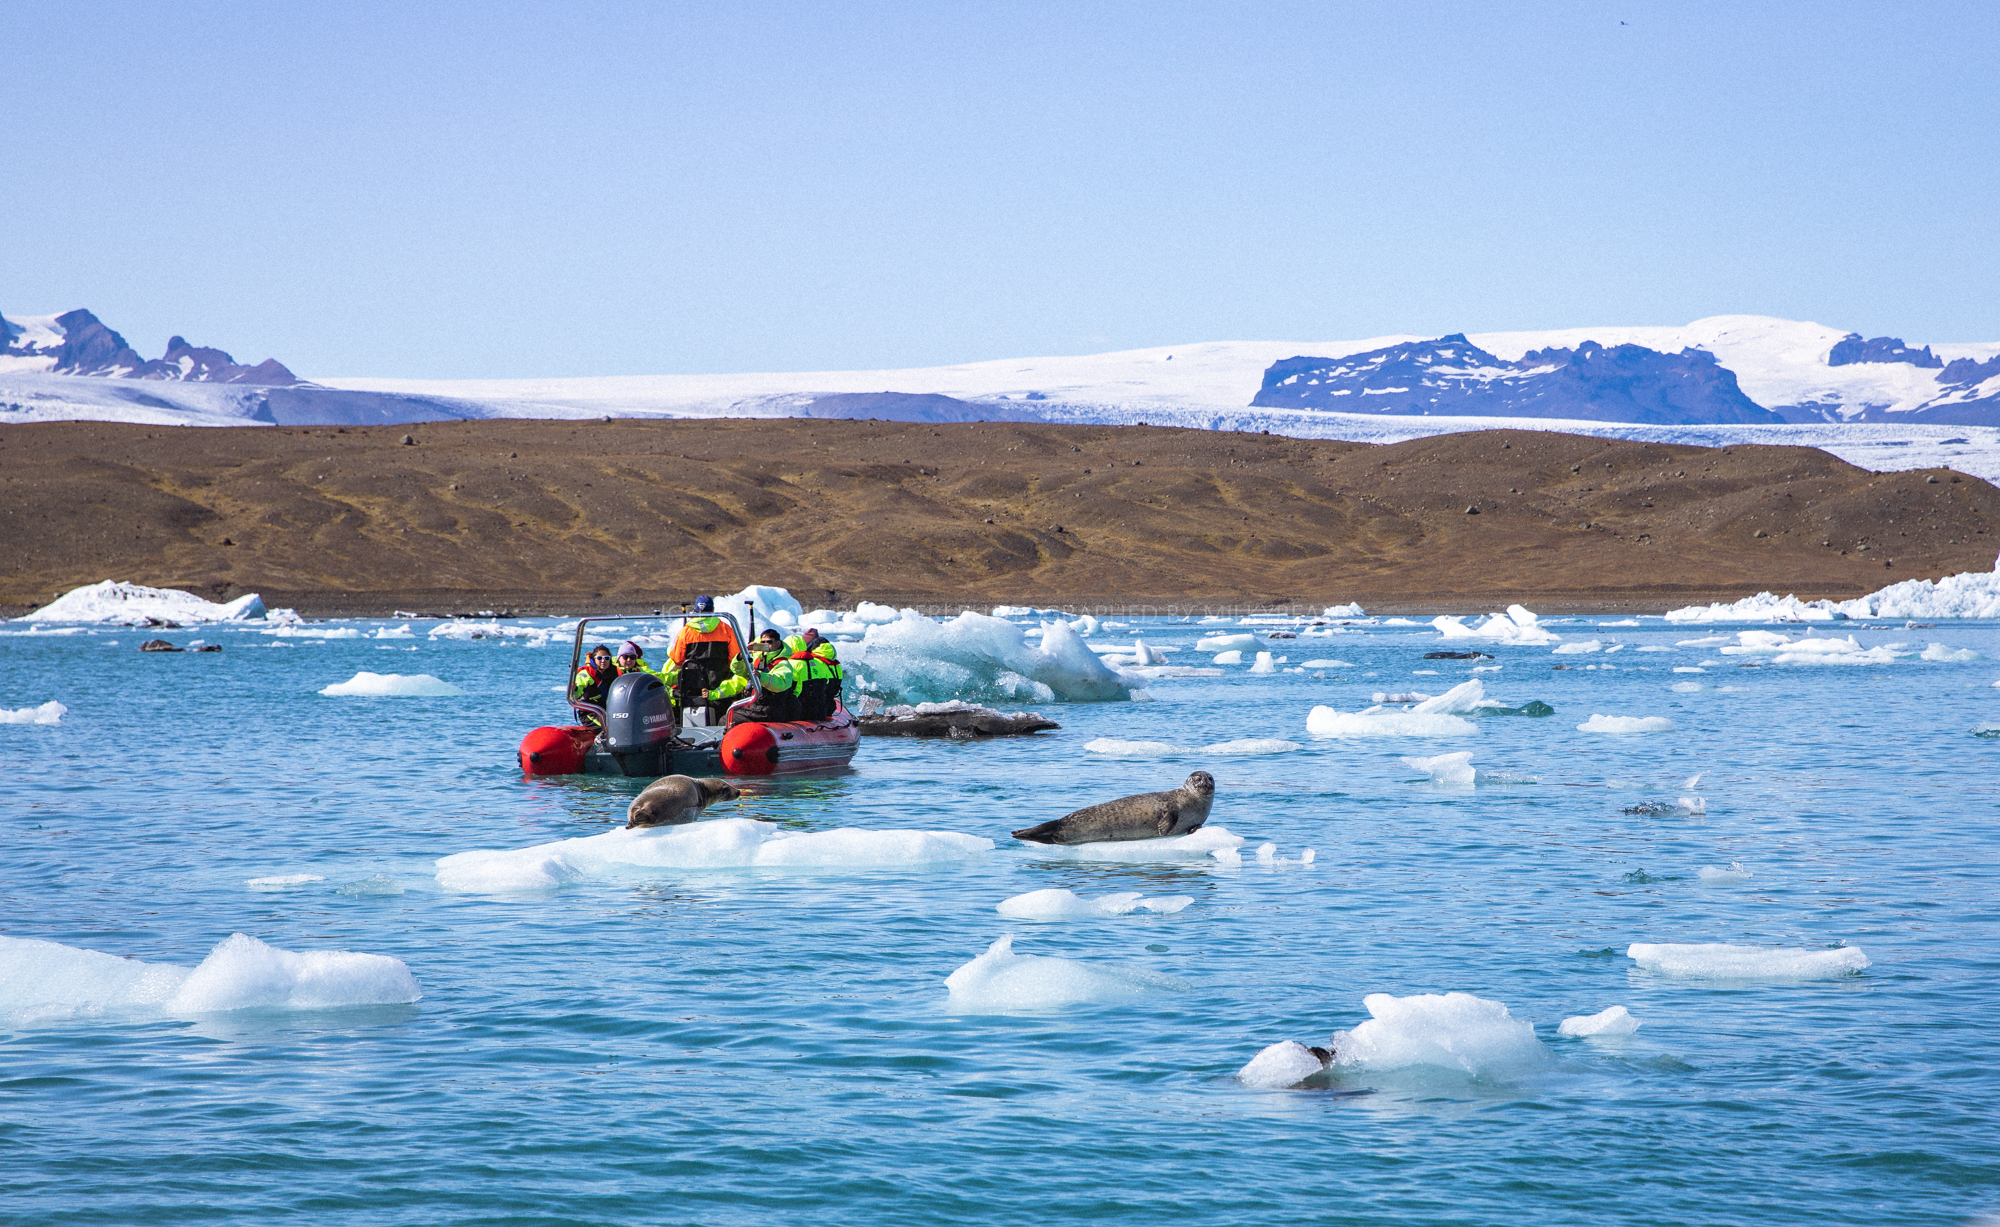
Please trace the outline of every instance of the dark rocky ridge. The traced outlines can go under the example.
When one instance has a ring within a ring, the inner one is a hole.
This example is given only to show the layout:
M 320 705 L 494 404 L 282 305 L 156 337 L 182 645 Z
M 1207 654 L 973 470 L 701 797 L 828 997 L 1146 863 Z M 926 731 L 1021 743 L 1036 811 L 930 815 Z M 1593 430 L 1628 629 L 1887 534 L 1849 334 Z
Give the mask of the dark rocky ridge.
M 1538 609 L 1654 610 L 1775 590 L 1810 597 L 1853 598 L 1897 580 L 1992 568 L 2000 534 L 2000 489 L 1951 471 L 1873 474 L 1811 448 L 1668 446 L 1519 430 L 1478 431 L 1381 446 L 1175 428 L 988 423 L 626 419 L 613 422 L 474 421 L 409 427 L 176 429 L 102 422 L 0 426 L 0 606 L 19 614 L 70 588 L 112 577 L 223 598 L 251 590 L 312 615 L 511 609 L 524 612 L 635 611 L 752 582 L 784 584 L 812 604 L 870 599 L 952 611 L 1001 603 L 1091 605 L 1187 612 L 1359 602 L 1374 611 L 1462 612 L 1523 601 Z
M 1588 340 L 1574 350 L 1559 348 L 1531 351 L 1512 363 L 1472 345 L 1462 333 L 1433 340 L 1405 343 L 1340 359 L 1296 357 L 1272 364 L 1252 406 L 1318 409 L 1360 413 L 1535 417 L 1665 424 L 1716 423 L 1776 423 L 1783 419 L 1749 399 L 1738 386 L 1736 376 L 1703 350 L 1686 349 L 1674 356 L 1635 345 L 1602 346 Z

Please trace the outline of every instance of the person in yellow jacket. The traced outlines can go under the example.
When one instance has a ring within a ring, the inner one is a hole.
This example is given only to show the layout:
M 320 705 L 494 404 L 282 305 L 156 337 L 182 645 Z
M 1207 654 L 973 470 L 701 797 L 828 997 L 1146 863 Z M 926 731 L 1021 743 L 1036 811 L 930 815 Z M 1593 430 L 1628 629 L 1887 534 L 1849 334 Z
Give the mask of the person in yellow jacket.
M 633 640 L 627 640 L 620 647 L 615 661 L 619 676 L 629 673 L 642 672 L 666 680 L 659 670 L 646 663 L 643 658 L 643 648 Z
M 602 708 L 609 685 L 618 675 L 609 645 L 600 644 L 593 648 L 573 678 L 570 690 L 570 700 Z M 577 708 L 578 717 L 587 724 L 595 726 L 601 723 L 596 713 Z
M 748 668 L 739 657 L 731 666 L 732 675 L 703 696 L 713 703 L 729 701 L 751 690 L 748 669 L 756 669 L 759 688 L 763 691 L 763 702 L 739 709 L 739 718 L 760 721 L 786 721 L 800 719 L 797 673 L 781 638 L 776 630 L 767 630 L 750 646 Z
M 819 637 L 816 628 L 807 628 L 803 635 L 788 642 L 788 646 L 794 646 L 791 658 L 799 681 L 802 718 L 810 720 L 824 720 L 832 716 L 839 701 L 844 674 L 834 644 Z

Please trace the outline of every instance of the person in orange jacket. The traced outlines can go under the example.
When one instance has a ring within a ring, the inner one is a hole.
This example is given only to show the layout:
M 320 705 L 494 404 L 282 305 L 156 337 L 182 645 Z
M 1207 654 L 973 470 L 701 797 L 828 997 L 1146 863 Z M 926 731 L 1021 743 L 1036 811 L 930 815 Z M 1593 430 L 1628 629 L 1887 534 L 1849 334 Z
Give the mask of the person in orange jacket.
M 697 598 L 693 612 L 710 616 L 692 618 L 684 623 L 668 653 L 668 664 L 662 676 L 667 685 L 675 691 L 677 705 L 683 707 L 709 707 L 711 722 L 718 722 L 728 706 L 707 699 L 707 692 L 720 685 L 732 675 L 732 667 L 741 655 L 741 646 L 731 625 L 714 615 L 713 597 L 704 595 Z

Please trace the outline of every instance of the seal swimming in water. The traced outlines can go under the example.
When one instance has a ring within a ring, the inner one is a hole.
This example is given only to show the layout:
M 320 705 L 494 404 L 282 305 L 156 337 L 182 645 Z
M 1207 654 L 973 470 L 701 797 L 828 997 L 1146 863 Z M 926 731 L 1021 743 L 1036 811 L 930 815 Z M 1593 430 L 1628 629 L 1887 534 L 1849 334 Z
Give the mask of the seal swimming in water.
M 1178 789 L 1134 795 L 1080 809 L 1054 820 L 1013 832 L 1015 838 L 1027 842 L 1068 845 L 1107 841 L 1131 841 L 1184 835 L 1199 829 L 1208 818 L 1214 794 L 1214 780 L 1208 772 L 1196 771 Z
M 668 775 L 652 782 L 628 806 L 628 828 L 691 823 L 709 805 L 719 800 L 734 799 L 742 795 L 735 786 L 721 778 L 695 778 L 682 775 Z

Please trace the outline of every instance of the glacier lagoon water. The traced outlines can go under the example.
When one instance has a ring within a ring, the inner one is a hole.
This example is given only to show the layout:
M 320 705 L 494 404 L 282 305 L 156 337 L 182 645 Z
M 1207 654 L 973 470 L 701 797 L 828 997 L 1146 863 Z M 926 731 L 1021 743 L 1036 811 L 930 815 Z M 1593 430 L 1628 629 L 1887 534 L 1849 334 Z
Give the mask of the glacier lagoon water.
M 138 656 L 134 630 L 0 637 L 0 708 L 65 703 L 60 725 L 0 724 L 8 855 L 0 872 L 0 934 L 189 967 L 235 931 L 290 951 L 353 950 L 403 959 L 424 992 L 415 1005 L 7 1023 L 0 1027 L 6 1221 L 566 1223 L 1337 1222 L 1966 1222 L 2000 1210 L 2000 742 L 1969 731 L 2000 716 L 2000 627 L 1855 628 L 1862 645 L 1941 642 L 1983 659 L 1745 668 L 1705 647 L 1637 652 L 1718 632 L 1580 620 L 1554 630 L 1630 645 L 1612 656 L 1442 642 L 1428 628 L 1379 628 L 1272 645 L 1293 661 L 1338 657 L 1352 668 L 1155 681 L 1153 703 L 1041 704 L 1061 733 L 985 744 L 869 740 L 847 774 L 760 785 L 716 815 L 762 817 L 794 830 L 927 828 L 989 836 L 996 850 L 964 862 L 863 870 L 642 871 L 498 897 L 441 891 L 433 861 L 466 849 L 523 847 L 617 826 L 636 784 L 606 779 L 523 780 L 511 758 L 521 732 L 555 717 L 566 646 L 477 641 L 277 640 L 242 628 L 171 633 L 226 644 L 222 654 Z M 1325 1038 L 1366 1018 L 1362 996 L 1457 991 L 1496 1000 L 1532 1023 L 1549 1059 L 1496 1077 L 1406 1070 L 1278 1091 L 1247 1089 L 1234 1073 L 1267 1043 Z M 1078 863 L 1013 844 L 1006 832 L 1093 800 L 1174 784 L 1198 767 L 1219 781 L 1213 822 L 1248 838 L 1243 865 Z M 1016 952 L 1169 978 L 1183 987 L 1036 1013 L 955 1012 L 943 980 L 1007 933 Z M 1506 702 L 1547 701 L 1554 717 L 1477 717 L 1472 737 L 1316 740 L 1303 727 L 1313 704 L 1357 711 L 1375 691 L 1438 691 L 1475 675 Z M 1708 982 L 1652 976 L 1623 956 L 1631 941 L 1863 948 L 1872 964 L 1860 974 L 1803 983 Z M 1000 900 L 1058 886 L 1082 895 L 1193 896 L 1184 910 L 1032 924 L 996 914 Z M 1083 749 L 1097 737 L 1195 747 L 1273 737 L 1303 748 L 1265 756 L 1110 758 Z M 435 674 L 466 694 L 433 698 L 321 697 L 361 671 Z M 1557 1023 L 1619 1004 L 1644 1024 L 1620 1041 L 1558 1038 Z M 1399 761 L 1460 750 L 1500 785 L 1452 788 Z M 1576 731 L 1590 714 L 1670 717 L 1676 732 L 1610 737 Z M 1187 664 L 1200 626 L 1139 623 Z M 1696 771 L 1707 812 L 1624 813 L 1674 805 Z M 1482 646 L 1496 661 L 1422 661 L 1442 647 Z

